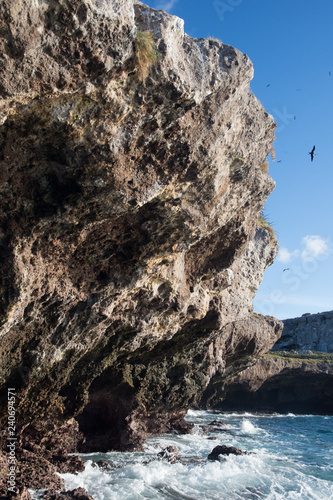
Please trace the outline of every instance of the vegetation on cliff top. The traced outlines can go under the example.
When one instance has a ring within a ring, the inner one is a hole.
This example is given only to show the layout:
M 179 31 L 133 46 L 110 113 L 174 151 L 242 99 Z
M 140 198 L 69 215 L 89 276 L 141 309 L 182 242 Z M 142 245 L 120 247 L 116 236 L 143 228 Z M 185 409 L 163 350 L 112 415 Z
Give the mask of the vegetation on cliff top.
M 284 359 L 290 361 L 301 361 L 309 363 L 320 363 L 324 362 L 329 363 L 333 363 L 333 353 L 319 352 L 305 352 L 307 353 L 296 351 L 276 351 L 272 352 L 267 352 L 264 356 L 271 359 L 274 358 Z

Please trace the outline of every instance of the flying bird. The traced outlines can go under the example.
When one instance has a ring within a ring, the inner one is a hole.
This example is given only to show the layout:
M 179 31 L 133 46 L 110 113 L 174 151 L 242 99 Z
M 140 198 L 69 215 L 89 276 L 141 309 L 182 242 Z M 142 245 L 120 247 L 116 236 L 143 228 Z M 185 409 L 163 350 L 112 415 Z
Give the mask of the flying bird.
M 290 270 L 288 269 L 290 268 L 287 268 L 283 269 L 283 272 Z
M 269 87 L 271 85 L 269 84 L 266 86 Z
M 281 163 L 282 161 L 283 160 L 278 160 L 277 163 Z
M 311 155 L 311 161 L 313 161 L 314 156 L 315 146 L 313 146 L 312 151 L 308 153 Z

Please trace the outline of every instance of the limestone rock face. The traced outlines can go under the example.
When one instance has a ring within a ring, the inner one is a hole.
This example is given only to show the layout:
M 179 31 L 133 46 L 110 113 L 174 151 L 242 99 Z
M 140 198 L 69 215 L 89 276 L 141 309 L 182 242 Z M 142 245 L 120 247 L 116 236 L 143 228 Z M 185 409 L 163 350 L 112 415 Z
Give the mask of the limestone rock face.
M 248 88 L 254 71 L 248 57 L 230 46 L 214 40 L 192 39 L 184 33 L 182 20 L 128 0 L 82 0 L 68 1 L 2 0 L 0 8 L 0 93 L 1 97 L 0 158 L 0 255 L 1 371 L 1 407 L 5 409 L 8 385 L 16 388 L 18 420 L 27 432 L 37 421 L 47 435 L 47 422 L 61 426 L 74 416 L 81 426 L 75 447 L 81 450 L 129 449 L 138 447 L 147 434 L 176 428 L 181 433 L 185 428 L 179 419 L 190 405 L 198 404 L 211 382 L 234 374 L 272 346 L 282 332 L 280 321 L 251 315 L 252 301 L 266 267 L 271 264 L 276 254 L 277 243 L 266 230 L 256 227 L 257 218 L 275 183 L 261 166 L 272 147 L 275 123 Z M 144 83 L 138 77 L 135 38 L 138 30 L 152 30 L 160 57 Z
M 273 347 L 273 350 L 281 351 L 284 350 L 308 351 L 333 352 L 333 311 L 326 312 L 315 314 L 306 314 L 301 317 L 289 319 L 283 321 L 284 325 L 281 338 L 278 341 Z
M 113 72 L 131 56 L 133 38 L 135 34 L 134 17 L 132 2 L 117 0 L 63 0 L 57 1 L 3 0 L 0 7 L 0 59 L 1 63 L 0 90 L 2 98 L 7 99 L 1 104 L 7 112 L 18 100 L 12 101 L 12 96 L 21 97 L 26 103 L 38 94 L 77 91 L 80 86 L 91 91 L 102 84 L 107 84 Z

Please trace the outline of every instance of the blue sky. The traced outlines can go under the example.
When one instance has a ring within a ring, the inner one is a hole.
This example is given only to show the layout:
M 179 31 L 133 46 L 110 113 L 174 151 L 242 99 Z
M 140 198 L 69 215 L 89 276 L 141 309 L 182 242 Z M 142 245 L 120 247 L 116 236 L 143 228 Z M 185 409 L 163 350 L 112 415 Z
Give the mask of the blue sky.
M 148 6 L 164 10 L 185 20 L 185 32 L 194 37 L 214 37 L 247 53 L 254 65 L 255 76 L 251 84 L 251 89 L 269 113 L 273 115 L 278 125 L 276 133 L 276 161 L 270 161 L 270 173 L 276 182 L 276 188 L 267 201 L 265 212 L 278 237 L 280 252 L 274 264 L 267 270 L 254 302 L 254 311 L 284 319 L 333 309 L 333 234 L 332 225 L 333 203 L 333 164 L 332 157 L 333 135 L 333 0 L 327 0 L 172 0 L 148 0 Z M 311 163 L 309 153 L 314 145 L 317 154 Z

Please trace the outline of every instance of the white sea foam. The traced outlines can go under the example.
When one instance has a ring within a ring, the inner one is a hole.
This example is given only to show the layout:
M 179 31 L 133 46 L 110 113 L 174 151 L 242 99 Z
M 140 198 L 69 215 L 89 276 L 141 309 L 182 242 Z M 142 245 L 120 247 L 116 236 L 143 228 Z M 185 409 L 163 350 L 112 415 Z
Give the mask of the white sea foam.
M 241 432 L 247 434 L 251 435 L 260 433 L 261 432 L 260 428 L 257 427 L 249 420 L 246 419 L 242 421 L 241 428 Z
M 180 436 L 166 435 L 149 439 L 145 446 L 145 453 L 130 453 L 110 452 L 102 455 L 98 454 L 83 455 L 86 462 L 86 470 L 78 475 L 62 474 L 68 489 L 84 487 L 95 500 L 252 500 L 256 499 L 279 500 L 333 500 L 333 467 L 331 461 L 331 453 L 333 438 L 330 432 L 333 417 L 297 418 L 291 415 L 277 416 L 259 416 L 232 414 L 214 415 L 212 419 L 212 413 L 192 411 L 188 415 L 188 419 L 193 422 L 208 425 L 213 419 L 226 422 L 227 426 L 221 427 L 225 431 L 213 430 L 206 435 L 197 433 Z M 207 456 L 217 444 L 231 445 L 253 453 L 249 455 L 236 456 L 231 455 L 218 461 L 208 461 Z M 171 444 L 179 449 L 180 462 L 173 464 L 158 459 L 158 452 Z M 109 473 L 93 466 L 93 462 L 102 459 L 109 461 L 112 469 Z
M 283 499 L 329 499 L 332 491 L 315 478 L 307 478 L 300 472 L 287 476 L 285 466 L 275 467 L 268 463 L 263 461 L 262 457 L 248 456 L 230 456 L 222 462 L 208 462 L 198 465 L 187 466 L 180 463 L 174 464 L 159 461 L 155 461 L 148 464 L 137 463 L 110 473 L 103 472 L 88 463 L 85 471 L 79 475 L 63 474 L 67 487 L 71 489 L 82 485 L 97 500 L 128 500 L 151 499 L 203 499 L 207 500 L 267 498 L 272 500 Z

